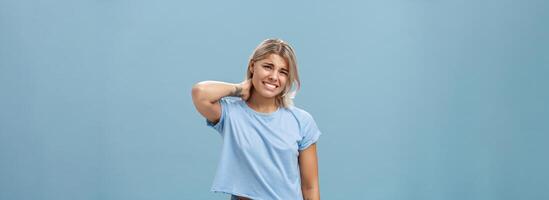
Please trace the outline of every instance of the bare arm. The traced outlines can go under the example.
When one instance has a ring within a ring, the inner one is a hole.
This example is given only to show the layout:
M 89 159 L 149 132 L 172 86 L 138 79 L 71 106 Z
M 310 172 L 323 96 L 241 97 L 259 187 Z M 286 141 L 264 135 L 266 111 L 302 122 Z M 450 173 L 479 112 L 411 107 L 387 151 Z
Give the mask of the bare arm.
M 299 157 L 299 161 L 301 177 L 301 187 L 304 200 L 319 200 L 320 198 L 319 184 L 318 171 L 317 152 L 316 147 L 316 142 L 300 152 Z
M 221 116 L 221 107 L 218 101 L 223 97 L 228 96 L 236 96 L 244 98 L 242 99 L 247 99 L 249 95 L 249 88 L 251 84 L 249 80 L 244 81 L 244 82 L 237 84 L 223 82 L 217 81 L 203 81 L 196 84 L 192 87 L 192 96 L 193 102 L 198 112 L 211 122 L 217 123 Z

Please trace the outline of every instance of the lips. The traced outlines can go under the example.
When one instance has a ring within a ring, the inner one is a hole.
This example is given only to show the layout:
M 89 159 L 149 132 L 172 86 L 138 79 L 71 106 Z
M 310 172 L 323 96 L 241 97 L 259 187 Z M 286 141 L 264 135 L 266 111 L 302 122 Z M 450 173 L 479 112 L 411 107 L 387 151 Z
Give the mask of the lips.
M 264 86 L 268 89 L 273 90 L 279 87 L 278 86 L 278 85 L 266 82 L 263 82 Z

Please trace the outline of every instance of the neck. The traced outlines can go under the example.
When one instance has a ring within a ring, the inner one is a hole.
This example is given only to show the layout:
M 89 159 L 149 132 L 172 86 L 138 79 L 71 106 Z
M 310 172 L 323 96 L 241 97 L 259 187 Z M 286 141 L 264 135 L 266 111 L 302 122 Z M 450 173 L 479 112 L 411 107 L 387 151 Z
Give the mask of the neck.
M 273 112 L 277 110 L 278 109 L 276 103 L 275 98 L 266 98 L 256 93 L 252 93 L 250 97 L 246 102 L 247 103 L 249 107 L 258 112 L 267 113 Z

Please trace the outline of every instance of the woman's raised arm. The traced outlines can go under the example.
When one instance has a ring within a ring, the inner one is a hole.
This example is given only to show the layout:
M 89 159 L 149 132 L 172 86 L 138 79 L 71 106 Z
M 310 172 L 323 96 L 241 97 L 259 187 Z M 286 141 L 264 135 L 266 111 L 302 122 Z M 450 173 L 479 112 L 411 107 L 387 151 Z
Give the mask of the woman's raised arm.
M 192 96 L 193 102 L 198 112 L 211 122 L 216 123 L 220 119 L 221 115 L 221 107 L 219 101 L 222 97 L 229 96 L 237 96 L 246 99 L 249 97 L 249 89 L 252 83 L 248 80 L 247 80 L 240 83 L 236 84 L 217 81 L 203 81 L 195 84 L 192 88 Z

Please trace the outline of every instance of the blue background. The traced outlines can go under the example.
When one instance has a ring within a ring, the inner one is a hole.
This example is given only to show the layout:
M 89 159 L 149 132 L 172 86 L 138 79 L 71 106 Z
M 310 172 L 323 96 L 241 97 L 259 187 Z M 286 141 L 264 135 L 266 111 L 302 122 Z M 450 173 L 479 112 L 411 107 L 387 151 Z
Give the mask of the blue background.
M 301 1 L 137 1 L 110 0 L 76 1 L 2 0 L 0 7 L 0 199 L 226 199 L 226 195 L 209 192 L 220 153 L 221 140 L 194 109 L 191 100 L 191 86 L 198 81 L 213 80 L 239 82 L 244 78 L 248 56 L 259 42 L 270 37 L 279 37 L 291 43 L 296 50 L 303 86 L 295 103 L 312 114 L 323 132 L 318 144 L 321 195 L 323 199 L 443 199 L 448 200 L 479 199 L 549 199 L 549 161 L 547 157 L 549 137 L 549 55 L 549 1 L 496 1 L 400 0 L 337 2 Z

